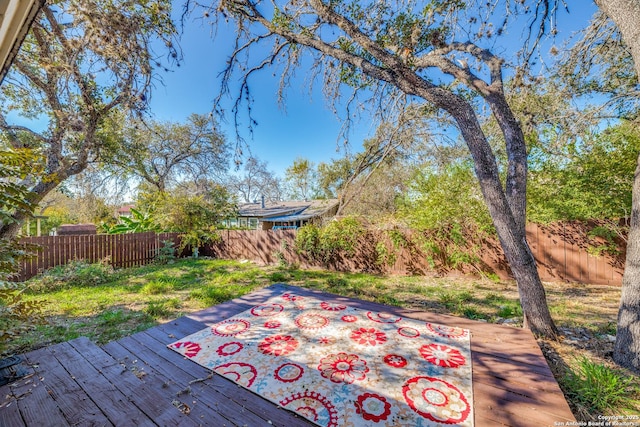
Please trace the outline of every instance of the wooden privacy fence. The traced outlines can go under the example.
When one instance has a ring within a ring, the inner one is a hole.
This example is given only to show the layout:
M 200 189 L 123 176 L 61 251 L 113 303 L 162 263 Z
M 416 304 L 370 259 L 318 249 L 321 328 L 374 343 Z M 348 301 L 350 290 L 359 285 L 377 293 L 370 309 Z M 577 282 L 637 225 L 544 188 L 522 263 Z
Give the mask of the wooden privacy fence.
M 324 264 L 296 252 L 295 247 L 296 230 L 269 230 L 247 231 L 225 230 L 221 232 L 222 239 L 220 243 L 204 249 L 201 254 L 228 259 L 246 259 L 266 264 L 276 263 L 283 260 L 290 264 L 298 264 L 304 267 L 321 267 L 344 271 L 359 271 L 392 274 L 424 274 L 434 272 L 434 268 L 417 244 L 411 244 L 394 250 L 395 261 L 390 265 L 378 263 L 375 238 L 362 238 L 353 256 L 338 257 Z M 594 226 L 576 222 L 569 222 L 545 226 L 533 224 L 527 225 L 527 236 L 529 244 L 538 264 L 538 268 L 542 281 L 560 281 L 620 286 L 624 269 L 625 250 L 623 242 L 619 242 L 618 254 L 603 253 L 597 256 L 589 253 L 593 246 L 606 243 L 601 239 L 590 237 L 587 232 Z M 510 271 L 501 248 L 497 240 L 485 240 L 479 250 L 481 269 L 504 278 L 510 277 Z M 463 272 L 478 272 L 468 267 Z
M 531 249 L 538 264 L 538 270 L 542 280 L 612 285 L 621 287 L 626 255 L 626 243 L 618 238 L 612 253 L 604 251 L 595 256 L 594 249 L 598 246 L 607 246 L 612 242 L 607 242 L 602 238 L 589 236 L 589 232 L 597 223 L 586 224 L 578 221 L 552 224 L 546 226 L 531 224 L 527 225 L 527 238 Z
M 344 271 L 385 273 L 390 274 L 427 274 L 434 271 L 433 265 L 417 243 L 410 243 L 396 249 L 387 242 L 387 246 L 393 253 L 392 263 L 380 263 L 377 245 L 381 235 L 370 232 L 360 241 L 354 255 L 338 256 L 326 263 L 313 260 L 295 250 L 296 230 L 253 230 L 249 231 L 223 230 L 219 233 L 223 239 L 218 243 L 200 250 L 201 255 L 227 259 L 246 259 L 265 264 L 273 264 L 281 261 L 306 267 L 320 267 Z M 541 280 L 613 285 L 620 286 L 624 269 L 625 249 L 621 241 L 617 254 L 603 253 L 597 256 L 590 254 L 595 245 L 607 243 L 600 239 L 588 236 L 588 232 L 594 225 L 573 222 L 544 226 L 532 224 L 527 225 L 527 239 L 538 264 Z M 114 267 L 130 267 L 151 262 L 164 240 L 171 240 L 178 246 L 179 238 L 177 233 L 138 233 L 115 235 L 50 236 L 22 238 L 21 242 L 36 244 L 42 248 L 35 257 L 24 262 L 19 280 L 25 280 L 48 268 L 79 259 L 97 262 L 107 258 Z M 509 278 L 510 272 L 497 240 L 483 240 L 480 250 L 480 266 L 483 271 L 494 273 L 503 278 Z M 478 272 L 468 268 L 462 272 Z
M 23 261 L 20 275 L 16 280 L 23 281 L 49 268 L 67 263 L 73 260 L 86 260 L 93 263 L 108 259 L 109 263 L 115 267 L 129 267 L 146 264 L 152 261 L 165 240 L 173 241 L 176 246 L 179 242 L 178 233 L 158 233 L 148 232 L 144 233 L 106 235 L 80 235 L 58 236 L 25 237 L 20 240 L 21 243 L 38 245 L 41 249 L 36 252 L 34 257 Z

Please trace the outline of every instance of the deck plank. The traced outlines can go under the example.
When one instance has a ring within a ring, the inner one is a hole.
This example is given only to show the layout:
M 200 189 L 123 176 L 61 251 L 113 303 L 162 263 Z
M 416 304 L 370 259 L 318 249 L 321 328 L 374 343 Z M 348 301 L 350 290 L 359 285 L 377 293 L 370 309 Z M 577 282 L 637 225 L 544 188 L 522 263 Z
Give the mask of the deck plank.
M 241 421 L 245 421 L 248 417 L 244 416 L 245 409 L 234 401 L 230 401 L 208 378 L 212 371 L 200 366 L 188 368 L 180 367 L 183 361 L 181 356 L 177 359 L 172 360 L 170 353 L 176 353 L 163 346 L 158 346 L 158 342 L 149 337 L 145 339 L 143 335 L 137 335 L 135 339 L 127 340 L 121 340 L 123 344 L 135 349 L 137 359 L 154 366 L 166 377 L 176 382 L 184 393 L 179 393 L 178 399 L 182 401 L 188 400 L 192 404 L 203 404 L 209 407 L 214 408 L 220 424 L 236 426 L 242 425 Z M 150 341 L 152 348 L 147 347 L 141 341 Z M 250 419 L 255 423 L 257 419 Z M 260 419 L 259 423 L 265 421 Z
M 367 301 L 363 301 L 327 294 L 318 294 L 326 299 L 330 298 L 361 308 L 387 312 L 420 320 L 467 328 L 472 333 L 471 346 L 473 362 L 474 396 L 483 396 L 488 392 L 490 400 L 497 399 L 496 390 L 503 390 L 501 407 L 504 412 L 502 419 L 511 419 L 515 425 L 552 425 L 557 421 L 576 421 L 538 345 L 530 331 L 503 325 L 496 325 L 426 312 L 420 312 L 387 306 Z M 512 371 L 518 372 L 518 379 L 500 377 L 501 369 L 508 364 Z M 475 411 L 476 416 L 492 418 L 495 406 L 487 411 L 480 409 Z M 528 385 L 545 384 L 545 390 L 521 387 L 524 380 Z M 546 414 L 540 417 L 522 419 L 523 410 L 532 414 Z M 316 291 L 303 290 L 304 294 L 318 295 Z M 292 292 L 296 291 L 285 284 L 284 288 Z M 485 368 L 476 371 L 476 366 Z M 526 400 L 526 396 L 530 396 L 531 400 Z
M 122 365 L 86 338 L 80 338 L 69 342 L 74 349 L 85 357 L 94 368 L 113 384 L 142 412 L 156 424 L 166 426 L 198 426 L 195 422 L 182 413 L 177 407 L 172 404 L 173 400 L 169 393 L 161 393 L 162 389 L 155 389 L 149 386 L 136 375 L 147 374 L 143 371 L 133 371 Z
M 29 374 L 13 383 L 7 386 L 9 394 L 12 398 L 13 402 L 19 409 L 23 421 L 27 426 L 46 425 L 51 422 L 61 426 L 67 426 L 69 425 L 53 399 L 47 392 L 41 378 L 32 367 L 28 367 Z
M 203 383 L 215 391 L 217 399 L 213 402 L 224 415 L 238 421 L 240 413 L 245 417 L 253 417 L 240 424 L 255 425 L 258 421 L 250 414 L 257 414 L 262 422 L 269 420 L 272 425 L 285 426 L 298 425 L 314 425 L 286 410 L 274 411 L 275 405 L 260 397 L 250 391 L 219 375 L 215 374 Z M 137 335 L 133 338 L 146 347 L 146 351 L 138 347 L 137 354 L 156 366 L 170 366 L 174 375 L 186 375 L 188 381 L 208 377 L 211 371 L 182 356 L 165 346 L 173 341 L 158 342 L 150 333 L 146 339 L 141 335 Z M 160 342 L 163 348 L 157 348 Z M 226 403 L 221 408 L 221 402 Z
M 67 342 L 49 348 L 52 353 L 78 383 L 81 387 L 101 409 L 109 421 L 115 425 L 145 426 L 157 426 L 143 412 L 130 402 L 128 398 L 118 389 Z M 123 371 L 123 375 L 128 373 Z
M 278 284 L 261 291 L 262 300 L 252 298 L 250 302 L 259 303 L 275 294 L 290 292 L 342 303 L 365 310 L 383 311 L 413 319 L 467 328 L 472 333 L 471 346 L 474 370 L 474 396 L 483 396 L 484 392 L 490 394 L 490 400 L 500 398 L 499 404 L 476 408 L 475 415 L 480 419 L 495 419 L 495 407 L 500 407 L 502 423 L 517 425 L 552 425 L 556 421 L 575 420 L 565 399 L 535 339 L 529 331 L 504 325 L 497 325 L 449 316 L 394 307 L 282 284 Z M 218 321 L 215 311 L 219 307 L 225 312 L 225 318 L 247 309 L 244 297 L 206 309 L 206 317 L 196 313 L 188 317 L 198 319 Z M 522 415 L 525 410 L 537 415 L 529 420 L 523 420 Z M 503 390 L 499 397 L 494 391 Z M 502 374 L 508 371 L 509 377 Z
M 14 400 L 10 397 L 8 397 L 6 402 L 3 402 L 3 406 L 0 406 L 0 426 L 7 426 L 24 427 L 25 425 L 19 410 L 18 406 Z
M 0 426 L 9 426 L 24 427 L 25 424 L 19 409 L 17 402 L 9 385 L 0 386 L 0 397 L 2 400 L 0 403 Z
M 147 374 L 142 379 L 146 384 L 158 390 L 164 390 L 176 400 L 189 405 L 190 411 L 189 417 L 201 423 L 206 420 L 208 424 L 223 426 L 230 426 L 235 424 L 223 417 L 213 408 L 206 404 L 206 400 L 200 399 L 199 394 L 206 391 L 200 384 L 192 385 L 190 394 L 183 391 L 189 387 L 188 381 L 184 381 L 177 375 L 174 367 L 158 357 L 148 358 L 144 353 L 139 351 L 135 354 L 131 352 L 126 342 L 114 341 L 102 347 L 110 356 L 125 366 L 142 370 Z M 188 402 L 183 402 L 188 394 Z M 138 348 L 133 346 L 135 352 Z
M 73 426 L 79 425 L 86 426 L 112 426 L 100 409 L 71 376 L 67 372 L 62 364 L 46 349 L 40 349 L 26 355 L 27 362 L 35 368 L 37 374 L 46 388 L 49 395 L 53 398 L 69 424 Z

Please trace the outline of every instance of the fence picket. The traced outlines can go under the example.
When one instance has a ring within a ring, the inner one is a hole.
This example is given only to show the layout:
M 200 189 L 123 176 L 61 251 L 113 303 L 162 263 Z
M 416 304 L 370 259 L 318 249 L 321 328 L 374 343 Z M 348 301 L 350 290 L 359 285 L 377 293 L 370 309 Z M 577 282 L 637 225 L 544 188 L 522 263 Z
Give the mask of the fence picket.
M 179 233 L 136 233 L 124 235 L 84 235 L 24 237 L 19 241 L 25 244 L 35 244 L 43 247 L 33 259 L 23 260 L 20 275 L 16 280 L 23 281 L 48 268 L 66 263 L 75 259 L 85 259 L 94 263 L 108 258 L 114 267 L 130 267 L 149 263 L 166 240 L 173 241 L 175 246 L 179 245 Z M 541 226 L 532 224 L 527 227 L 527 236 L 532 252 L 537 260 L 539 273 L 543 280 L 615 285 L 620 286 L 623 272 L 624 255 L 616 257 L 608 254 L 596 257 L 588 253 L 588 239 L 585 232 L 580 235 L 573 229 L 568 230 L 563 226 Z M 306 257 L 295 250 L 296 230 L 254 230 L 250 231 L 226 230 L 220 233 L 221 241 L 202 250 L 200 255 L 231 259 L 247 259 L 262 263 L 278 262 L 277 252 L 281 252 L 287 262 L 305 267 L 327 266 Z M 379 268 L 381 273 L 404 274 L 413 274 L 432 270 L 425 256 L 414 248 L 398 248 L 394 265 L 382 266 L 377 264 L 370 240 L 359 246 L 353 256 L 341 258 L 331 264 L 330 268 L 348 271 L 371 271 Z M 500 250 L 496 242 L 489 242 L 483 253 L 483 260 L 494 272 L 503 277 L 507 277 L 509 273 Z M 619 251 L 624 254 L 624 248 Z
M 156 252 L 162 245 L 162 240 L 171 240 L 179 243 L 178 233 L 164 233 L 160 235 L 153 233 L 138 233 L 126 235 L 78 235 L 58 236 L 24 237 L 20 239 L 20 243 L 37 245 L 42 249 L 35 252 L 35 256 L 30 259 L 23 260 L 20 275 L 13 280 L 24 281 L 51 267 L 65 264 L 70 261 L 83 259 L 92 262 L 99 262 L 107 258 L 114 267 L 128 267 L 145 264 L 152 261 Z

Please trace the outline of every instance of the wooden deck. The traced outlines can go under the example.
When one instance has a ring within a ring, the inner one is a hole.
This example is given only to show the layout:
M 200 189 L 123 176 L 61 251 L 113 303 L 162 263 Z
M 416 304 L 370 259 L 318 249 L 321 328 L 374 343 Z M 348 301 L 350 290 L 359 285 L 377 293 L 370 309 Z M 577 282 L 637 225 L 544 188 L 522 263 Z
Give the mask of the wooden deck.
M 14 427 L 27 426 L 216 426 L 312 426 L 309 422 L 281 408 L 168 349 L 167 344 L 284 292 L 312 295 L 370 310 L 383 311 L 421 320 L 470 329 L 472 334 L 473 383 L 475 426 L 553 426 L 575 420 L 531 332 L 510 327 L 483 323 L 455 317 L 402 309 L 278 284 L 99 347 L 84 337 L 23 355 L 33 374 L 10 385 L 0 387 L 0 426 Z

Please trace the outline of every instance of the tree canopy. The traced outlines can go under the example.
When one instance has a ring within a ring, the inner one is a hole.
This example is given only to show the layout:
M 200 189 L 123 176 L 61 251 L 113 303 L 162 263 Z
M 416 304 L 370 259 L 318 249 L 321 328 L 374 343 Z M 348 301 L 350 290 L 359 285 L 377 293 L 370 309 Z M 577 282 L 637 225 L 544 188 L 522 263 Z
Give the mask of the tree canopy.
M 226 184 L 233 193 L 238 195 L 239 199 L 246 203 L 252 203 L 260 201 L 263 196 L 266 201 L 279 201 L 283 199 L 284 192 L 280 179 L 276 176 L 274 172 L 270 171 L 266 162 L 252 156 L 247 158 L 241 171 L 231 175 L 226 179 Z
M 27 147 L 41 152 L 45 160 L 44 174 L 30 174 L 20 182 L 30 190 L 32 202 L 36 203 L 66 179 L 81 172 L 105 153 L 117 149 L 112 130 L 118 127 L 116 111 L 126 115 L 139 115 L 147 109 L 155 66 L 163 59 L 151 50 L 154 41 L 160 40 L 167 49 L 170 59 L 179 57 L 173 43 L 176 31 L 171 20 L 171 3 L 167 0 L 146 0 L 139 2 L 120 0 L 56 0 L 45 4 L 27 36 L 1 89 L 0 125 L 3 146 L 15 148 Z M 15 234 L 24 216 L 16 213 L 11 223 L 4 222 L 0 227 L 0 236 Z M 12 110 L 35 121 L 33 127 L 10 123 L 9 114 Z M 43 129 L 38 128 L 38 120 L 47 122 Z
M 229 166 L 229 148 L 214 119 L 206 115 L 192 114 L 185 123 L 146 121 L 134 121 L 127 124 L 118 136 L 118 150 L 105 155 L 101 160 L 105 168 L 115 175 L 128 177 L 135 181 L 142 181 L 161 192 L 182 181 L 191 181 L 210 180 L 221 181 Z

